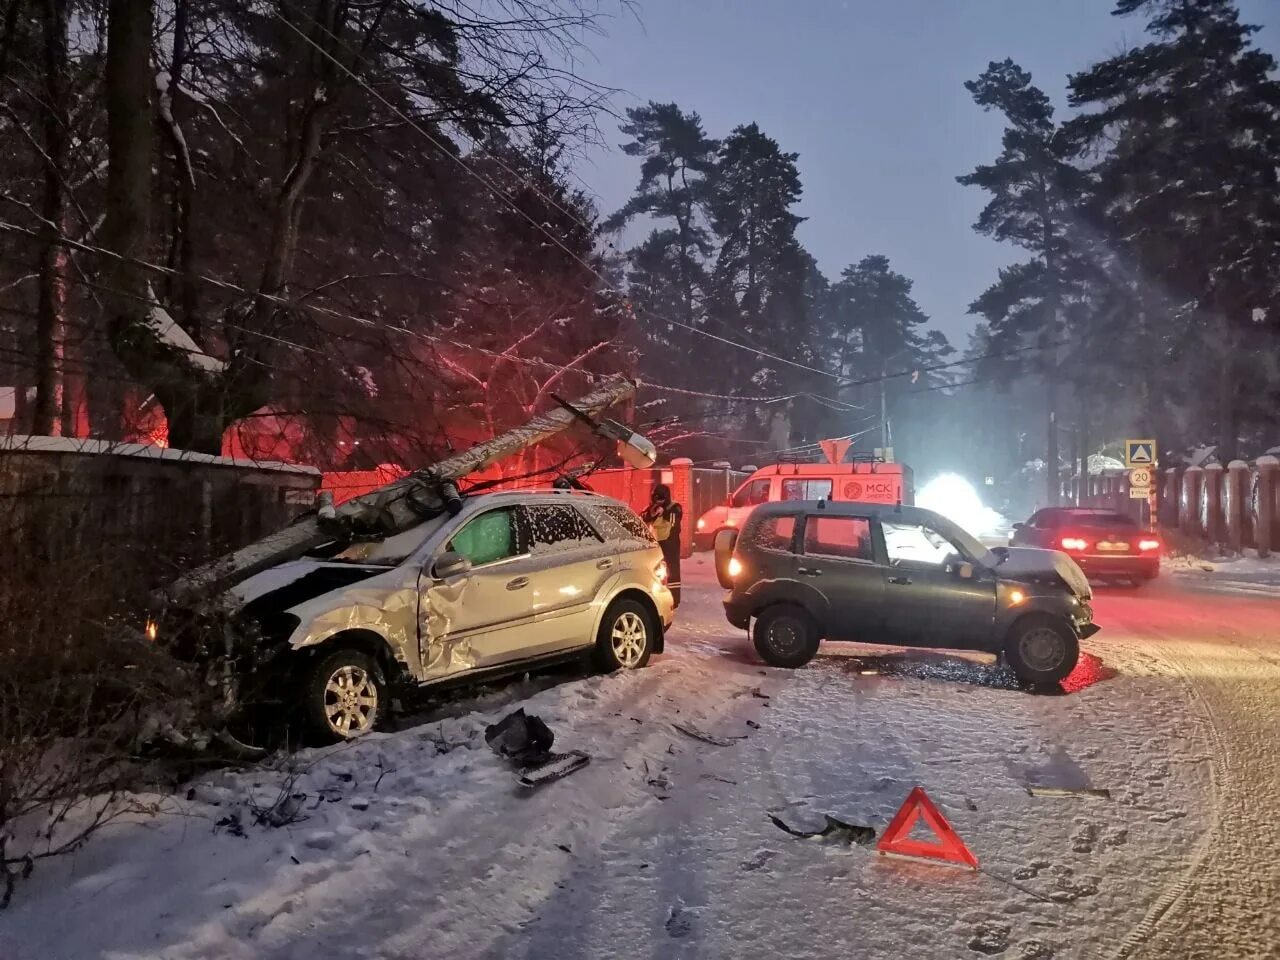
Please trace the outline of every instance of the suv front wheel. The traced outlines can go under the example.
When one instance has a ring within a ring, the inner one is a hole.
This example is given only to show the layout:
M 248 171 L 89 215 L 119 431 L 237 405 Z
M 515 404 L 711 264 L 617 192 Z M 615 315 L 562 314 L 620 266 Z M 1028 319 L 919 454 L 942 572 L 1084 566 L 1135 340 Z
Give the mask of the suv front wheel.
M 373 658 L 356 649 L 342 648 L 320 658 L 306 675 L 303 691 L 303 711 L 308 725 L 317 738 L 326 743 L 332 743 L 352 738 L 371 731 L 383 721 L 387 712 L 388 696 L 383 675 Z
M 817 653 L 820 641 L 816 625 L 811 617 L 801 608 L 789 606 L 767 607 L 757 618 L 751 634 L 755 648 L 763 660 L 771 666 L 786 668 L 798 668 L 808 663 Z
M 1048 616 L 1029 616 L 1015 623 L 1006 641 L 1005 658 L 1019 680 L 1032 686 L 1058 683 L 1074 670 L 1079 657 L 1079 642 L 1069 625 Z

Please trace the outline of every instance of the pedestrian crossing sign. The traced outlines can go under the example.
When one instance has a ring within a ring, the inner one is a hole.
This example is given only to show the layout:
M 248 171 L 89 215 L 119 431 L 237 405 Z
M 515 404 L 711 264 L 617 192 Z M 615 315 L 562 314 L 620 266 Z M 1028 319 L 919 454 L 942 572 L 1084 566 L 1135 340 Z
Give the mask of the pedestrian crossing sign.
M 1126 439 L 1125 444 L 1125 466 L 1130 469 L 1137 466 L 1155 466 L 1155 439 Z

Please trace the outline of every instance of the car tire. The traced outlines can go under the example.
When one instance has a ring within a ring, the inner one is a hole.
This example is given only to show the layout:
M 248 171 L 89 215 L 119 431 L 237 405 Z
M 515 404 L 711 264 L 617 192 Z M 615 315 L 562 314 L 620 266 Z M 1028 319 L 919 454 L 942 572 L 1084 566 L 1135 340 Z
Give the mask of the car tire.
M 1079 641 L 1069 626 L 1054 618 L 1043 616 L 1031 616 L 1018 621 L 1009 632 L 1005 647 L 1005 659 L 1019 680 L 1031 686 L 1049 685 L 1058 683 L 1072 672 L 1079 660 Z
M 648 664 L 656 643 L 658 629 L 651 611 L 637 600 L 623 599 L 611 604 L 601 622 L 598 634 L 593 658 L 597 667 L 604 672 L 641 669 Z
M 334 743 L 355 738 L 376 729 L 384 723 L 388 712 L 389 696 L 384 674 L 371 656 L 355 648 L 341 648 L 322 656 L 310 667 L 304 678 L 302 711 L 307 728 L 314 738 L 324 743 Z
M 784 605 L 765 608 L 756 619 L 752 631 L 752 640 L 758 654 L 768 665 L 784 668 L 798 668 L 810 662 L 817 654 L 821 640 L 815 623 L 808 613 L 797 607 Z

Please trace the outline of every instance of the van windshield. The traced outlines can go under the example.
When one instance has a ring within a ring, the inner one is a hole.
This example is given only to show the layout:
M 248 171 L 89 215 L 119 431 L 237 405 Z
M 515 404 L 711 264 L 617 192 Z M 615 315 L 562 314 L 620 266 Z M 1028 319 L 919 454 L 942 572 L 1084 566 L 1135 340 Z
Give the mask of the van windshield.
M 743 507 L 759 505 L 768 501 L 770 481 L 769 477 L 749 481 L 739 488 L 731 497 L 730 502 L 731 507 Z

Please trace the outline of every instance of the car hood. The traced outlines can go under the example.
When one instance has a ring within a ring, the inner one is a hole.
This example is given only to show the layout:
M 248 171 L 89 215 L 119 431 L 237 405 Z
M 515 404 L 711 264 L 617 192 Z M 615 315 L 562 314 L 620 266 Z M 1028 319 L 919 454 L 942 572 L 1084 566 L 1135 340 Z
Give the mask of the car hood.
M 297 604 L 386 572 L 390 567 L 328 562 L 310 559 L 301 559 L 283 563 L 259 573 L 232 587 L 226 595 L 233 609 L 250 605 L 261 606 L 267 600 L 277 609 L 287 609 Z
M 1012 579 L 1035 579 L 1056 576 L 1081 599 L 1091 599 L 1091 589 L 1087 578 L 1079 566 L 1066 554 L 1060 551 L 1027 547 L 1009 547 L 1005 549 L 1005 557 L 997 566 L 997 573 L 1002 577 Z

